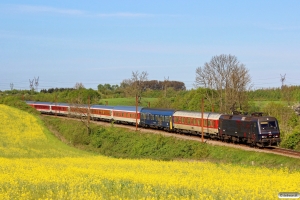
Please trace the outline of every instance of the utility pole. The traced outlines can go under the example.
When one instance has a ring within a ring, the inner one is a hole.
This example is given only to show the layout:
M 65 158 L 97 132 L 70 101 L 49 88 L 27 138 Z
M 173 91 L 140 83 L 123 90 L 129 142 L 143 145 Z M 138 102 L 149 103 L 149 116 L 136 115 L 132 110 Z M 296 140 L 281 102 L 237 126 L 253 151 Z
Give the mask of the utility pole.
M 201 116 L 202 114 L 201 121 L 201 133 L 202 131 L 201 139 L 203 144 L 204 140 L 204 135 L 203 131 L 204 121 L 204 100 L 202 97 L 202 104 L 201 108 L 202 106 L 201 111 L 202 111 L 201 114 L 202 112 Z
M 57 93 L 55 93 L 55 116 L 57 116 Z
M 90 96 L 88 96 L 88 108 L 87 112 L 88 118 L 88 126 L 89 128 L 90 120 Z
M 138 95 L 136 95 L 136 130 L 137 132 L 137 128 L 138 124 L 137 122 L 138 114 Z

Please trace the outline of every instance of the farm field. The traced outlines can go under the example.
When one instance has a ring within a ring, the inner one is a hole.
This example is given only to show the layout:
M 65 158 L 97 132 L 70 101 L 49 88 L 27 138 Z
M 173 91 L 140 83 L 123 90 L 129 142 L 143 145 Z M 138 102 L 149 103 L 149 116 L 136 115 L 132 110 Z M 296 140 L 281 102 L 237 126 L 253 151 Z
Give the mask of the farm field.
M 38 118 L 25 112 L 0 104 L 0 199 L 7 199 L 278 199 L 278 192 L 299 192 L 300 180 L 300 171 L 290 172 L 287 168 L 277 169 L 271 169 L 263 167 L 249 167 L 227 164 L 216 164 L 208 162 L 182 161 L 165 161 L 141 160 L 119 159 L 96 155 L 70 147 L 62 143 L 46 130 Z

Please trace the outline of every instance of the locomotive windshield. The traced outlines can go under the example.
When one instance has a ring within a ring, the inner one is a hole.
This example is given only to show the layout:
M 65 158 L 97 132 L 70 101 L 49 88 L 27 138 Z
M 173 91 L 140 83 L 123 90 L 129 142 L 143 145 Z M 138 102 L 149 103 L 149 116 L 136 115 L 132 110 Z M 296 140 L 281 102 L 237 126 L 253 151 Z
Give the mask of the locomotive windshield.
M 262 129 L 265 130 L 277 129 L 277 125 L 276 121 L 262 121 L 264 122 L 260 122 L 261 126 Z

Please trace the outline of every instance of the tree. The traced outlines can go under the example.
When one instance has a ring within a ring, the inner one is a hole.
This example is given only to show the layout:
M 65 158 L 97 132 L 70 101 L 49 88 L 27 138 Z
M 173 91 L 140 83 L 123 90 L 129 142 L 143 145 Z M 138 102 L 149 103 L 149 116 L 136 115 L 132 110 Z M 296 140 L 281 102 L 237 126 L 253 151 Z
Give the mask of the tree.
M 196 70 L 196 76 L 195 85 L 199 87 L 200 86 L 210 89 L 209 91 L 216 91 L 214 92 L 206 92 L 206 98 L 212 106 L 215 104 L 219 104 L 219 111 L 227 113 L 231 112 L 236 109 L 236 105 L 242 111 L 247 104 L 247 99 L 246 92 L 250 87 L 250 82 L 251 80 L 248 69 L 246 68 L 244 64 L 240 63 L 235 56 L 222 54 L 222 55 L 212 57 L 211 61 L 209 63 L 205 63 L 203 67 L 198 67 Z
M 83 84 L 81 82 L 79 83 L 77 82 L 74 87 L 74 89 L 78 89 L 76 90 L 80 89 L 84 89 L 85 88 Z
M 133 85 L 134 93 L 136 95 L 141 97 L 142 96 L 142 92 L 146 90 L 144 82 L 148 80 L 148 73 L 144 71 L 141 73 L 140 74 L 137 70 L 136 72 L 132 72 L 132 76 L 131 80 Z
M 137 96 L 141 97 L 143 92 L 146 90 L 146 84 L 145 84 L 148 79 L 148 73 L 144 71 L 140 73 L 137 70 L 136 72 L 132 72 L 132 75 L 131 79 L 127 79 L 123 80 L 120 87 L 125 91 L 123 92 L 129 96 Z

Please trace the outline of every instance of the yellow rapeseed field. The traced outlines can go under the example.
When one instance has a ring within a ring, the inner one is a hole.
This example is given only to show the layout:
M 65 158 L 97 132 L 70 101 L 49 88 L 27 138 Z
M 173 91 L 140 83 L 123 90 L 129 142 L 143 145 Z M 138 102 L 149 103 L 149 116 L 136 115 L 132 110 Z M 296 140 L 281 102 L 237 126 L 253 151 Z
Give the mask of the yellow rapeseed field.
M 36 118 L 24 112 L 0 104 L 0 199 L 278 199 L 278 192 L 300 192 L 300 172 L 290 172 L 286 169 L 274 169 L 251 167 L 244 167 L 226 164 L 215 164 L 207 162 L 174 162 L 143 160 L 118 159 L 95 155 L 73 149 L 53 140 L 47 131 Z

